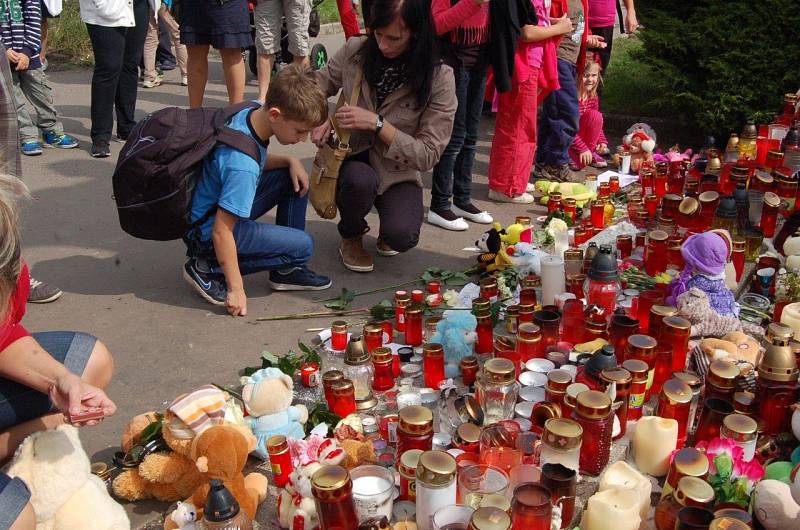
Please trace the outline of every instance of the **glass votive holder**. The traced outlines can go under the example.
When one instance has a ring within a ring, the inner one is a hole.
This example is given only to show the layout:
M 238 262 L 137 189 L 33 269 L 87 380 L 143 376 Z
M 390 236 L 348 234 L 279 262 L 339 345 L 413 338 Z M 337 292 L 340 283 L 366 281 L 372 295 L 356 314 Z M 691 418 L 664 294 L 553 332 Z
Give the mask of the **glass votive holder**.
M 682 508 L 678 512 L 675 526 L 675 530 L 708 530 L 710 523 L 715 518 L 714 513 L 707 509 L 693 506 L 687 506 Z
M 507 473 L 514 466 L 522 464 L 523 454 L 522 450 L 518 446 L 517 440 L 519 433 L 519 429 L 518 424 L 514 423 L 516 429 L 511 428 L 512 422 L 502 422 L 497 424 L 491 425 L 483 430 L 480 437 L 480 463 L 493 466 L 502 470 Z
M 391 519 L 394 496 L 394 475 L 392 471 L 379 465 L 360 465 L 350 471 L 353 486 L 353 499 L 359 523 L 369 518 L 384 516 L 389 520 Z
M 506 497 L 510 499 L 513 498 L 514 490 L 520 485 L 526 483 L 538 483 L 541 478 L 541 470 L 539 466 L 532 464 L 522 464 L 512 467 L 508 474 L 509 478 L 509 484 L 506 490 Z
M 504 471 L 491 465 L 479 464 L 459 469 L 458 473 L 457 503 L 469 506 L 475 509 L 480 506 L 484 496 L 492 494 L 505 494 L 509 484 L 509 475 Z
M 460 505 L 449 505 L 438 509 L 434 514 L 432 518 L 433 528 L 435 530 L 467 529 L 474 509 L 468 506 Z
M 755 262 L 758 258 L 760 254 L 764 236 L 763 232 L 759 229 L 755 228 L 747 229 L 743 234 L 746 240 L 745 260 L 749 262 Z

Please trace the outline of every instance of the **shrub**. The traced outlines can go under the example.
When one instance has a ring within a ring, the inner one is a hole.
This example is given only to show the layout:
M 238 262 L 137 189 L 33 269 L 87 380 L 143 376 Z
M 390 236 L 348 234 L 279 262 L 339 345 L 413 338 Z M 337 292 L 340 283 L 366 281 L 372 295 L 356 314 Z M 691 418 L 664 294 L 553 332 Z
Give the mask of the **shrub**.
M 59 60 L 52 60 L 52 64 L 68 62 L 83 64 L 93 64 L 93 53 L 85 24 L 80 20 L 79 5 L 77 1 L 66 1 L 63 5 L 63 10 L 59 18 L 48 20 L 48 57 L 58 57 Z
M 800 23 L 800 11 L 795 0 L 688 0 L 673 2 L 661 0 L 638 0 L 637 5 L 640 19 L 647 28 L 640 33 L 644 48 L 636 52 L 636 57 L 651 67 L 660 94 L 652 104 L 678 110 L 680 119 L 687 125 L 724 139 L 731 131 L 739 131 L 747 118 L 762 123 L 769 122 L 781 108 L 783 93 L 796 91 L 800 83 L 800 41 L 796 33 Z

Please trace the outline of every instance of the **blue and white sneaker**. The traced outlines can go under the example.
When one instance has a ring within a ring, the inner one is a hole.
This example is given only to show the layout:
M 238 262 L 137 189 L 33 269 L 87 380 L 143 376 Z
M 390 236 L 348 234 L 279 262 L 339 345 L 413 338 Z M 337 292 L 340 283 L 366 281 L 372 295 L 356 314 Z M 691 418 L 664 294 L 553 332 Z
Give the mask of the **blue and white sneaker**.
M 273 290 L 281 291 L 322 290 L 329 288 L 332 284 L 331 279 L 323 275 L 318 275 L 306 267 L 296 267 L 288 271 L 270 271 L 270 284 Z
M 43 151 L 41 142 L 36 141 L 28 141 L 21 144 L 21 150 L 22 154 L 29 156 L 34 156 L 41 155 Z
M 51 147 L 65 149 L 71 149 L 79 146 L 78 140 L 66 134 L 58 135 L 49 131 L 44 134 L 44 143 L 45 147 Z
M 224 280 L 217 279 L 214 275 L 200 271 L 197 267 L 197 259 L 190 259 L 184 264 L 183 271 L 183 277 L 196 291 L 202 297 L 208 302 L 214 305 L 223 306 L 226 301 L 227 289 Z

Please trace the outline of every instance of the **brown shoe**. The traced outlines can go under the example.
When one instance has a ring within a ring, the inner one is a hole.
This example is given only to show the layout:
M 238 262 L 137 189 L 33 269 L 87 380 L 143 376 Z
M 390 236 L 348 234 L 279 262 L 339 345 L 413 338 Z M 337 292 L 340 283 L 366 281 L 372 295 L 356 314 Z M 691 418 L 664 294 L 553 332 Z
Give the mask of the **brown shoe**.
M 390 257 L 395 256 L 399 254 L 399 252 L 393 249 L 386 243 L 382 240 L 378 239 L 376 246 L 376 250 L 379 255 L 385 257 Z
M 372 257 L 363 247 L 362 236 L 348 239 L 343 238 L 340 247 L 339 252 L 345 267 L 350 270 L 356 272 L 372 272 L 374 267 Z

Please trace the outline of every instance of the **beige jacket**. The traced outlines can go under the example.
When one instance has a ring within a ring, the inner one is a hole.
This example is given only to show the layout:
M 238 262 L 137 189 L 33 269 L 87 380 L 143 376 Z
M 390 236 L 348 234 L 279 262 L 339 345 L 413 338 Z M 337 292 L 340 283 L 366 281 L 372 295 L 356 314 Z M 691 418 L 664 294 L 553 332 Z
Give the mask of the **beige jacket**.
M 450 140 L 457 104 L 453 72 L 450 67 L 443 64 L 435 70 L 429 102 L 424 109 L 416 109 L 416 98 L 409 87 L 404 85 L 388 96 L 381 107 L 376 110 L 376 96 L 366 80 L 362 80 L 358 106 L 381 115 L 396 128 L 397 132 L 391 145 L 387 146 L 371 131 L 353 131 L 350 142 L 353 155 L 369 149 L 370 164 L 379 174 L 379 195 L 394 184 L 411 181 L 422 187 L 421 172 L 432 170 Z M 358 66 L 357 52 L 367 37 L 349 39 L 343 48 L 330 58 L 326 68 L 317 72 L 321 86 L 329 98 L 343 89 L 347 98 L 351 93 Z

